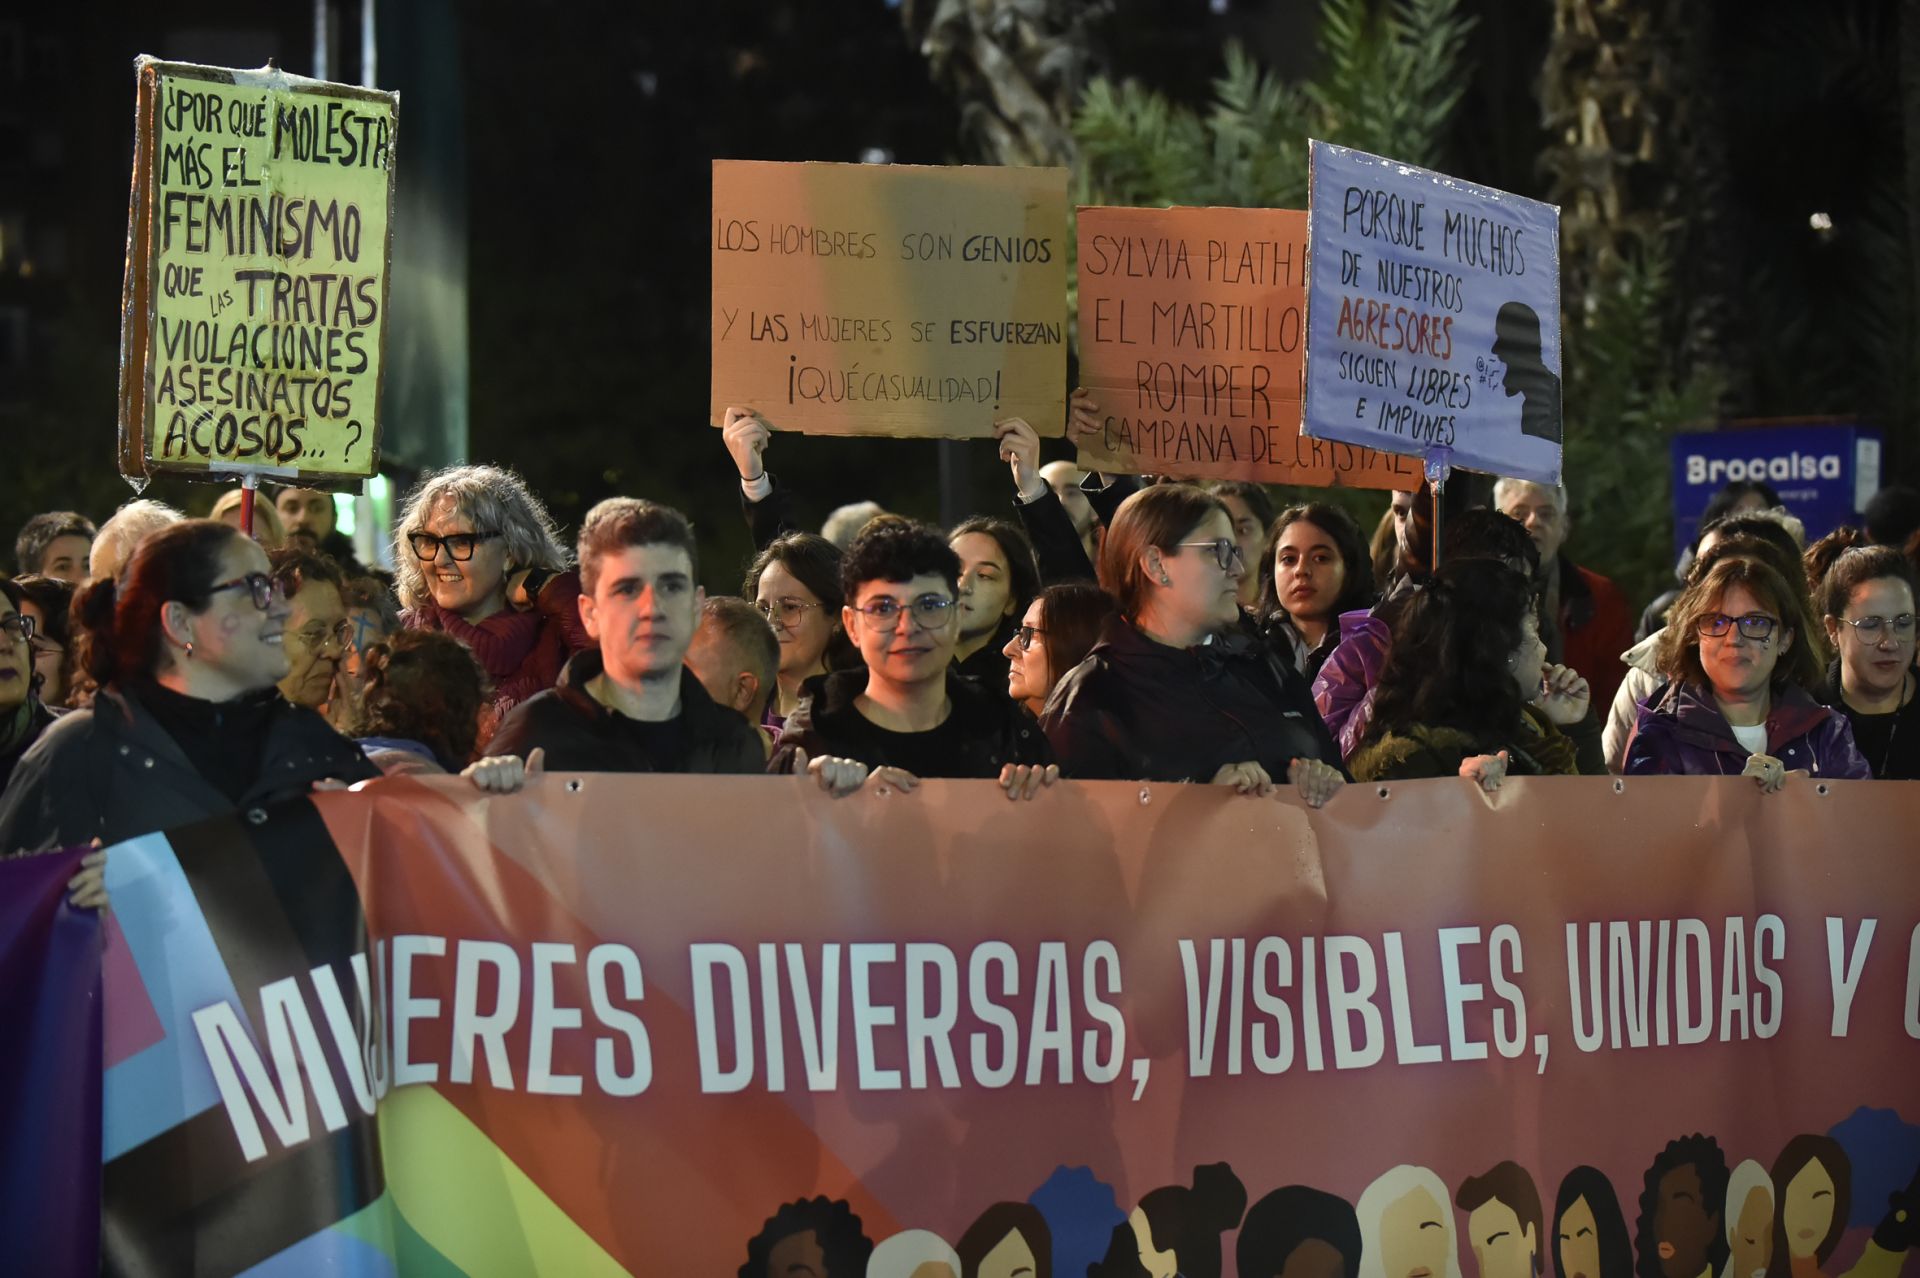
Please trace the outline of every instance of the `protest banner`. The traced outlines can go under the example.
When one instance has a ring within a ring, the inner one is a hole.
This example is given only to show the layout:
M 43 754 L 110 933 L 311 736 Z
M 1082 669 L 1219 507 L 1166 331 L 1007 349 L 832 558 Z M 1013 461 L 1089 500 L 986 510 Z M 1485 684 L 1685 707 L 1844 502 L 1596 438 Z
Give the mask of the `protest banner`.
M 1359 1253 L 1328 1273 L 1457 1277 L 1470 1250 L 1484 1276 L 1694 1277 L 1726 1268 L 1728 1222 L 1748 1217 L 1728 1169 L 1813 1150 L 1834 1196 L 1780 1193 L 1781 1226 L 1816 1240 L 1824 1272 L 1893 1275 L 1920 1232 L 1920 866 L 1909 851 L 1915 784 L 1793 782 L 1771 797 L 1741 778 L 1513 779 L 1494 797 L 1457 780 L 1350 786 L 1319 812 L 1208 786 L 1066 783 L 1016 805 L 989 783 L 928 781 L 915 793 L 829 799 L 801 779 L 546 775 L 512 798 L 484 797 L 461 779 L 397 779 L 118 845 L 109 854 L 104 1138 L 107 1259 L 116 1272 L 716 1274 L 866 1274 L 866 1249 L 905 1230 L 929 1230 L 973 1257 L 1004 1242 L 1078 1275 L 1113 1249 L 1127 1274 L 1149 1248 L 1127 1222 L 1141 1206 L 1167 1273 L 1280 1272 L 1301 1231 Z M 1511 1264 L 1452 1208 L 1457 1188 L 1510 1162 Z M 1582 1262 L 1560 1226 L 1583 1197 L 1604 1263 Z M 1290 1184 L 1326 1192 L 1303 1219 L 1265 1196 Z M 1693 1205 L 1664 1205 L 1667 1177 L 1686 1179 Z
M 0 861 L 0 1041 L 7 1045 L 0 1053 L 0 1272 L 12 1274 L 87 1274 L 99 1271 L 101 1096 L 101 914 L 91 910 L 74 910 L 65 903 L 67 885 L 87 849 Z
M 1064 169 L 715 161 L 713 165 L 713 281 L 711 423 L 720 426 L 729 405 L 754 408 L 772 428 L 816 434 L 962 438 L 992 436 L 995 420 L 1022 416 L 1043 436 L 1064 431 L 1067 224 Z
M 1394 161 L 1315 140 L 1310 149 L 1308 328 L 1304 434 L 1423 458 L 1431 463 L 1557 484 L 1561 473 L 1561 351 L 1559 307 L 1559 212 L 1555 207 Z
M 1299 431 L 1305 338 L 1306 216 L 1301 211 L 1269 209 L 1081 207 L 1077 214 L 1080 383 L 1100 406 L 1103 434 L 1079 440 L 1079 465 L 1091 470 L 1306 485 L 1413 489 L 1421 468 L 1404 458 L 1341 442 L 1301 439 Z
M 130 479 L 168 471 L 203 478 L 239 474 L 335 485 L 376 474 L 379 453 L 381 369 L 385 340 L 398 95 L 293 76 L 268 67 L 254 72 L 167 62 L 138 58 L 135 148 L 124 294 L 120 383 L 120 467 Z

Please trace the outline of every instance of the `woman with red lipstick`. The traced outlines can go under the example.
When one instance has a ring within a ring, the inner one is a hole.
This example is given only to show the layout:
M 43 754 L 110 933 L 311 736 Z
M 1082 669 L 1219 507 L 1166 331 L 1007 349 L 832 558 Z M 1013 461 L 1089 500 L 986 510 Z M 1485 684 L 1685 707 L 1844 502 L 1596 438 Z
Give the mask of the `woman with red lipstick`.
M 1799 594 L 1776 569 L 1756 559 L 1725 558 L 1690 586 L 1675 604 L 1658 649 L 1658 665 L 1668 682 L 1665 694 L 1650 697 L 1640 715 L 1624 771 L 1630 775 L 1745 775 L 1771 794 L 1781 789 L 1790 773 L 1829 779 L 1871 779 L 1871 770 L 1856 748 L 1847 717 L 1815 701 L 1810 691 L 1819 687 L 1825 671 L 1820 637 Z
M 1916 592 L 1912 564 L 1890 545 L 1845 550 L 1832 564 L 1819 588 L 1827 635 L 1837 655 L 1817 696 L 1823 703 L 1844 715 L 1852 727 L 1855 743 L 1877 779 L 1920 780 L 1920 698 L 1916 698 Z
M 289 668 L 282 641 L 290 607 L 270 575 L 266 551 L 236 530 L 212 520 L 187 520 L 152 534 L 141 542 L 118 578 L 93 581 L 76 603 L 76 619 L 89 634 L 88 673 L 101 685 L 92 708 L 63 716 L 26 752 L 0 800 L 0 855 L 72 846 L 97 839 L 106 844 L 301 795 L 320 779 L 361 780 L 378 775 L 355 745 L 336 734 L 316 712 L 287 703 L 275 687 Z
M 1259 595 L 1256 617 L 1268 639 L 1310 681 L 1341 639 L 1340 615 L 1372 607 L 1376 596 L 1371 558 L 1364 536 L 1352 517 L 1335 507 L 1317 503 L 1288 508 L 1275 519 L 1258 557 Z

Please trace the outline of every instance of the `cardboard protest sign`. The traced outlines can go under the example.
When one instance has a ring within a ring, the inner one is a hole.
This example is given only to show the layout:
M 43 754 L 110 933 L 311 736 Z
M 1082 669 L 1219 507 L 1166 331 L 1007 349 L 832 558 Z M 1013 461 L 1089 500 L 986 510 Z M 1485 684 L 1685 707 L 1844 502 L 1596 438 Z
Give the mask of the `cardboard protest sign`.
M 249 471 L 316 483 L 368 477 L 377 471 L 398 95 L 306 79 L 270 69 L 244 71 L 171 63 L 139 58 L 135 153 L 124 298 L 120 400 L 120 466 L 130 478 L 161 471 L 205 474 Z
M 1078 211 L 1079 381 L 1100 409 L 1104 432 L 1079 441 L 1080 464 L 1088 469 L 1305 485 L 1412 489 L 1418 484 L 1419 466 L 1404 458 L 1345 443 L 1300 438 L 1305 338 L 1306 214 L 1277 209 L 1081 207 Z
M 1042 435 L 1062 433 L 1065 413 L 1066 169 L 747 162 L 720 160 L 713 163 L 713 282 L 711 421 L 720 426 L 727 406 L 752 407 L 774 428 L 808 433 L 921 437 L 987 437 L 997 419 L 1022 416 Z
M 1555 484 L 1561 472 L 1561 369 L 1558 208 L 1372 155 L 1315 141 L 1310 153 L 1310 248 L 1305 435 L 1423 457 L 1438 451 L 1452 466 Z

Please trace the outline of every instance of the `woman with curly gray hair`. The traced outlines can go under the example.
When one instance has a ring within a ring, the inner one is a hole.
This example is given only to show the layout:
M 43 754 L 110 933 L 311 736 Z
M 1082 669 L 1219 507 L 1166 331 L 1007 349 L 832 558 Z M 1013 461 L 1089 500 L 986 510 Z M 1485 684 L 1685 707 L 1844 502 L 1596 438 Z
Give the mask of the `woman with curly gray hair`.
M 427 475 L 407 497 L 395 537 L 396 588 L 406 629 L 445 631 L 470 646 L 493 684 L 495 721 L 520 702 L 552 686 L 571 653 L 593 646 L 578 616 L 579 576 L 544 506 L 516 474 L 496 467 L 470 464 Z

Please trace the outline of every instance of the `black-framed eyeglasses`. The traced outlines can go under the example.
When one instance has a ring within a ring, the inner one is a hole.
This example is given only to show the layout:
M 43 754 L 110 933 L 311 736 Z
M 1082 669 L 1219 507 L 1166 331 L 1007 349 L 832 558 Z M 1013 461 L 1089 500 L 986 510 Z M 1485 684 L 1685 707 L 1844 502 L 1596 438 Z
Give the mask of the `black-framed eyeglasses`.
M 1209 548 L 1213 550 L 1218 567 L 1224 571 L 1231 571 L 1236 562 L 1244 569 L 1245 564 L 1244 555 L 1237 542 L 1229 538 L 1218 538 L 1209 540 L 1177 543 L 1182 547 Z
M 1031 625 L 1023 624 L 1014 631 L 1014 638 L 1022 652 L 1030 651 L 1036 636 L 1045 635 L 1046 631 L 1042 628 Z
M 31 644 L 36 633 L 36 622 L 33 617 L 18 613 L 12 613 L 0 618 L 0 633 L 13 637 L 16 641 Z
M 1776 618 L 1764 614 L 1754 613 L 1736 618 L 1725 614 L 1717 613 L 1702 616 L 1697 623 L 1697 632 L 1704 637 L 1723 637 L 1736 627 L 1742 637 L 1757 642 L 1768 640 L 1779 622 Z
M 918 597 L 905 606 L 891 596 L 882 596 L 855 608 L 880 629 L 895 629 L 903 615 L 910 613 L 922 628 L 930 630 L 938 628 L 950 617 L 958 601 L 952 598 L 929 593 Z
M 355 628 L 353 620 L 344 619 L 334 624 L 312 623 L 296 632 L 303 644 L 311 651 L 323 652 L 331 647 L 343 653 L 352 640 Z
M 431 562 L 439 557 L 440 548 L 444 547 L 450 559 L 457 562 L 470 561 L 478 544 L 502 536 L 499 531 L 478 531 L 470 533 L 458 533 L 441 536 L 424 532 L 416 532 L 406 535 L 409 545 L 416 558 L 424 562 Z
M 287 596 L 283 586 L 265 573 L 249 573 L 242 577 L 215 584 L 209 588 L 208 593 L 215 594 L 244 588 L 250 592 L 255 607 L 263 612 L 268 610 L 276 597 L 283 599 Z
M 1857 639 L 1866 644 L 1877 644 L 1889 636 L 1897 643 L 1911 641 L 1915 635 L 1916 619 L 1913 613 L 1905 613 L 1892 617 L 1872 615 L 1856 619 L 1836 618 L 1852 629 Z
M 754 607 L 771 624 L 790 630 L 800 625 L 808 611 L 820 609 L 824 606 L 817 602 L 808 602 L 792 597 L 781 597 L 774 600 L 755 601 Z

